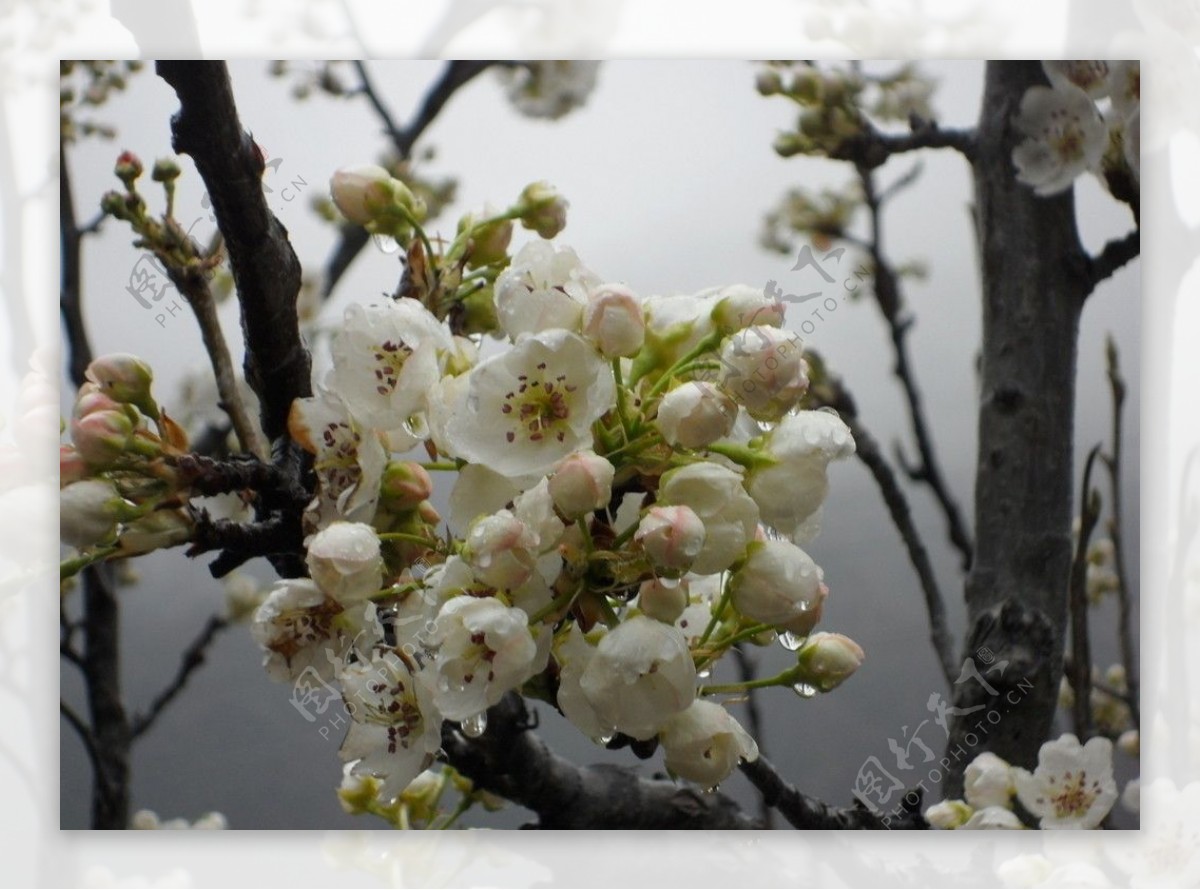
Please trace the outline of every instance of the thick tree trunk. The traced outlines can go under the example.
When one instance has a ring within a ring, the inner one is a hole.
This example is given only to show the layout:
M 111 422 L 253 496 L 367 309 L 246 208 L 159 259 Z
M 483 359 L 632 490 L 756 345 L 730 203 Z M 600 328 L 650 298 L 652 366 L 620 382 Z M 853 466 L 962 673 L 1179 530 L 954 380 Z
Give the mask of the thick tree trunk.
M 977 754 L 990 750 L 1013 764 L 1032 767 L 1051 726 L 1062 673 L 1071 549 L 1074 403 L 1077 331 L 1081 308 L 1089 288 L 1088 261 L 1077 235 L 1073 192 L 1043 198 L 1015 180 L 1011 154 L 1019 138 L 1010 124 L 1026 88 L 1046 82 L 1039 62 L 989 62 L 974 165 L 983 291 L 983 333 L 976 496 L 976 552 L 966 586 L 968 625 L 962 675 L 954 690 L 955 705 L 946 755 L 948 762 L 947 798 L 961 796 L 962 770 Z

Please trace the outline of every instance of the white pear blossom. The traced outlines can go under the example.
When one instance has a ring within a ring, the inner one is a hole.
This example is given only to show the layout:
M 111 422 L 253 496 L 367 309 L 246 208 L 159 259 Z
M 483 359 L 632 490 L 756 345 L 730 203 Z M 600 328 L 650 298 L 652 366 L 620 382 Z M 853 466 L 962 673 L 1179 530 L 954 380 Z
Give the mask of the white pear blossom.
M 524 333 L 538 333 L 551 328 L 563 328 L 577 333 L 581 331 L 584 307 L 588 300 L 589 291 L 601 283 L 599 278 L 582 263 L 574 250 L 538 240 L 528 243 L 515 255 L 511 263 L 496 279 L 494 295 L 498 319 L 505 332 L 514 340 Z
M 659 740 L 664 750 L 666 767 L 671 773 L 707 788 L 715 787 L 729 775 L 741 760 L 754 761 L 758 756 L 758 747 L 754 740 L 724 707 L 712 702 L 696 700 L 685 710 L 668 720 L 659 732 Z
M 1011 766 L 1001 758 L 991 752 L 982 752 L 967 767 L 964 774 L 964 796 L 971 806 L 977 809 L 995 806 L 1011 808 L 1011 797 L 1015 790 L 1014 786 Z
M 733 603 L 738 612 L 748 619 L 805 636 L 811 629 L 822 602 L 822 571 L 807 553 L 792 543 L 782 540 L 768 540 L 749 544 L 746 561 L 734 572 L 729 581 Z
M 382 584 L 383 563 L 378 535 L 372 527 L 364 523 L 334 522 L 313 536 L 308 545 L 306 560 L 311 578 L 325 593 L 342 604 L 365 600 L 377 594 Z
M 1109 95 L 1111 64 L 1104 60 L 1051 60 L 1042 62 L 1043 68 L 1053 87 L 1060 88 L 1067 86 L 1077 87 L 1094 100 Z
M 708 382 L 690 381 L 681 384 L 666 393 L 659 404 L 656 423 L 666 443 L 687 448 L 702 448 L 728 435 L 732 429 L 737 417 L 737 405 L 725 392 Z
M 508 97 L 513 106 L 523 115 L 534 118 L 557 119 L 585 103 L 595 87 L 600 63 L 586 60 L 530 60 L 500 71 L 500 75 L 506 84 Z
M 651 562 L 656 568 L 669 573 L 682 573 L 690 567 L 703 546 L 705 535 L 705 527 L 699 517 L 687 506 L 654 506 L 642 519 L 634 536 L 634 540 L 641 545 Z
M 333 677 L 333 664 L 327 656 L 327 650 L 335 647 L 331 640 L 337 633 L 334 622 L 342 608 L 325 594 L 316 584 L 307 579 L 286 579 L 279 581 L 255 613 L 250 632 L 257 643 L 267 651 L 263 662 L 269 676 L 278 681 L 296 680 L 308 667 L 314 669 L 321 678 L 327 681 Z
M 589 293 L 582 320 L 583 334 L 593 342 L 602 354 L 609 358 L 633 356 L 641 349 L 645 338 L 645 323 L 641 303 L 635 294 L 627 288 L 618 284 L 606 284 L 594 289 Z
M 441 745 L 441 717 L 433 703 L 427 683 L 405 659 L 390 651 L 375 652 L 371 658 L 344 666 L 339 675 L 344 700 L 353 719 L 339 753 L 343 761 L 354 761 L 350 771 L 352 775 L 375 776 L 383 781 L 378 793 L 381 800 L 392 800 L 432 762 Z
M 507 589 L 519 586 L 529 579 L 535 570 L 538 539 L 535 532 L 508 510 L 501 510 L 494 514 L 478 518 L 471 526 L 464 540 L 463 557 L 478 580 L 495 588 Z
M 473 521 L 481 516 L 494 513 L 508 506 L 525 486 L 520 481 L 502 475 L 482 464 L 467 464 L 459 469 L 449 496 L 449 509 L 448 523 L 452 532 L 461 537 Z
M 331 347 L 334 365 L 328 385 L 342 397 L 358 421 L 370 428 L 384 431 L 402 428 L 413 415 L 423 411 L 427 394 L 439 377 L 439 356 L 452 352 L 454 344 L 448 329 L 415 299 L 405 298 L 369 305 L 353 304 L 347 308 L 343 325 L 334 337 Z
M 1075 735 L 1069 733 L 1042 745 L 1037 770 L 1032 774 L 1022 768 L 1014 767 L 1014 780 L 1017 796 L 1024 807 L 1040 820 L 1040 827 L 1044 829 L 1089 829 L 1097 827 L 1117 800 L 1118 793 L 1112 770 L 1112 742 L 1106 738 L 1095 737 L 1082 746 Z
M 436 677 L 434 700 L 438 709 L 447 719 L 462 720 L 473 717 L 499 702 L 504 693 L 518 686 L 531 676 L 537 647 L 528 626 L 528 615 L 523 610 L 506 606 L 497 599 L 463 596 L 447 601 L 438 613 L 431 642 L 437 653 L 434 666 Z
M 567 631 L 554 642 L 554 657 L 559 669 L 559 684 L 556 701 L 565 716 L 582 734 L 596 741 L 611 733 L 613 728 L 600 717 L 583 690 L 581 680 L 596 651 L 596 647 L 588 642 L 578 624 L 572 622 Z
M 805 523 L 816 514 L 828 492 L 827 466 L 832 460 L 848 457 L 854 453 L 855 445 L 849 429 L 835 411 L 799 411 L 785 417 L 766 437 L 765 452 L 776 463 L 751 470 L 745 486 L 760 509 L 762 521 L 784 534 L 796 538 L 805 536 Z
M 661 578 L 653 578 L 645 581 L 640 585 L 637 603 L 639 609 L 645 614 L 662 622 L 673 625 L 683 614 L 689 604 L 689 582 L 685 579 L 674 580 Z
M 584 338 L 559 328 L 524 336 L 512 349 L 481 362 L 469 374 L 466 390 L 448 414 L 444 435 L 451 452 L 473 463 L 483 463 L 507 477 L 549 472 L 560 459 L 591 442 L 591 424 L 615 404 L 615 386 L 610 367 Z
M 606 507 L 611 499 L 615 468 L 609 460 L 588 449 L 572 453 L 558 463 L 548 482 L 548 490 L 556 508 L 567 520 L 574 520 Z
M 1046 196 L 1058 193 L 1071 186 L 1075 178 L 1098 163 L 1107 145 L 1107 129 L 1096 106 L 1086 93 L 1071 83 L 1057 88 L 1035 86 L 1028 89 L 1022 99 L 1019 112 L 1013 122 L 1017 129 L 1027 138 L 1014 149 L 1013 156 L 1019 181 L 1034 188 L 1038 195 Z
M 634 616 L 625 620 L 607 633 L 599 642 L 580 679 L 581 689 L 600 720 L 608 730 L 614 729 L 637 739 L 650 739 L 670 717 L 684 710 L 695 700 L 696 673 L 694 663 L 682 633 L 677 629 L 645 616 Z
M 725 570 L 742 556 L 748 543 L 754 538 L 759 520 L 759 509 L 742 485 L 742 478 L 738 472 L 712 462 L 702 461 L 672 470 L 662 476 L 659 491 L 659 504 L 683 504 L 692 509 L 704 524 L 706 534 L 703 547 L 692 566 L 692 571 L 699 575 L 706 575 Z
M 797 334 L 766 325 L 753 325 L 726 338 L 720 352 L 720 385 L 757 420 L 776 421 L 795 406 L 808 390 L 807 364 L 802 357 L 802 343 Z
M 316 397 L 297 399 L 292 406 L 288 422 L 289 433 L 303 448 L 315 455 L 314 470 L 317 481 L 317 495 L 305 511 L 306 529 L 319 530 L 338 518 L 352 521 L 368 521 L 373 518 L 378 500 L 379 487 L 386 462 L 386 455 L 376 435 L 363 427 L 351 414 L 344 401 L 327 391 Z

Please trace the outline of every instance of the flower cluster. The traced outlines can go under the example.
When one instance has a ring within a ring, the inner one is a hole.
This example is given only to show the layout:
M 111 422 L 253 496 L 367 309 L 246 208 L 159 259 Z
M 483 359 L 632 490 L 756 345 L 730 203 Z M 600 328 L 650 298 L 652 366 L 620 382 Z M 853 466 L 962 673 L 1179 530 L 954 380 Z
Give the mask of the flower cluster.
M 1019 181 L 1033 188 L 1038 195 L 1054 195 L 1070 187 L 1078 176 L 1090 170 L 1118 197 L 1124 198 L 1140 179 L 1140 64 L 1136 61 L 1079 60 L 1042 62 L 1050 86 L 1034 86 L 1027 90 L 1012 124 L 1024 138 L 1014 149 L 1013 158 Z
M 964 800 L 948 800 L 930 807 L 925 814 L 931 825 L 939 829 L 1023 829 L 1024 825 L 1012 809 L 1014 796 L 1029 814 L 1038 819 L 1041 829 L 1092 829 L 1098 827 L 1118 798 L 1117 786 L 1113 777 L 1112 744 L 1107 738 L 1095 737 L 1082 746 L 1077 737 L 1069 733 L 1043 745 L 1040 750 L 1038 767 L 1033 773 L 1010 765 L 993 753 L 982 753 L 968 766 L 964 775 Z
M 746 286 L 716 288 L 695 295 L 642 297 L 588 269 L 572 249 L 546 241 L 565 225 L 566 202 L 544 182 L 529 186 L 511 208 L 467 215 L 453 242 L 435 251 L 384 172 L 358 168 L 333 176 L 334 199 L 368 226 L 401 218 L 414 231 L 407 258 L 424 266 L 398 298 L 349 307 L 331 340 L 332 366 L 311 397 L 294 403 L 289 432 L 314 458 L 316 493 L 304 516 L 309 577 L 282 580 L 256 613 L 254 629 L 272 676 L 285 681 L 337 683 L 352 720 L 341 750 L 350 788 L 368 787 L 375 803 L 395 800 L 434 760 L 445 720 L 470 737 L 486 732 L 486 710 L 512 691 L 548 698 L 584 734 L 601 744 L 621 738 L 661 747 L 670 773 L 712 788 L 758 746 L 715 696 L 744 691 L 744 684 L 703 684 L 734 644 L 779 639 L 797 655 L 791 669 L 754 684 L 792 687 L 804 697 L 835 688 L 862 664 L 863 650 L 841 634 L 815 632 L 828 591 L 821 568 L 800 545 L 812 538 L 828 488 L 827 465 L 854 452 L 850 431 L 834 412 L 802 409 L 809 378 L 801 342 L 784 328 L 783 305 Z M 451 476 L 446 519 L 432 506 L 433 477 Z M 509 255 L 514 222 L 541 236 Z

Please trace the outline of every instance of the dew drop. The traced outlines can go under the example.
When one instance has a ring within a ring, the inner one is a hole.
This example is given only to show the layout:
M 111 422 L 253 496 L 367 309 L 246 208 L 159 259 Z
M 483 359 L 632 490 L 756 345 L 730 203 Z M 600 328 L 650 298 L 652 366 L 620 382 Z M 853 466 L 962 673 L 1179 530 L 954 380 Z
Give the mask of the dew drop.
M 470 738 L 478 738 L 483 735 L 487 728 L 487 715 L 485 711 L 466 718 L 461 721 L 461 728 L 464 735 Z
M 697 677 L 700 679 L 708 679 L 712 674 L 712 665 L 708 665 L 697 671 Z
M 811 698 L 816 695 L 818 691 L 816 687 L 806 683 L 797 683 L 792 688 L 797 695 L 803 698 Z
M 794 633 L 790 631 L 784 631 L 779 637 L 780 644 L 787 650 L 791 652 L 797 651 L 803 644 L 805 637 Z
M 606 746 L 611 743 L 615 736 L 614 734 L 608 734 L 599 736 L 595 741 L 602 746 Z

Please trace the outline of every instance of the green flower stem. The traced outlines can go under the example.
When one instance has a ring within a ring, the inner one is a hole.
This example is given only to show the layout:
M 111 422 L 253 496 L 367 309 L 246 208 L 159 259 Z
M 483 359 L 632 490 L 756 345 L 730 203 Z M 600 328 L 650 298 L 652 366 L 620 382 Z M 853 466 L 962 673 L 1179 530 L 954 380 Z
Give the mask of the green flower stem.
M 451 828 L 457 820 L 469 810 L 475 803 L 474 798 L 470 795 L 464 795 L 453 811 L 445 817 L 440 823 L 436 820 L 429 825 L 429 830 L 446 830 Z
M 718 640 L 710 647 L 706 647 L 706 653 L 700 656 L 696 664 L 697 670 L 718 660 L 728 649 L 741 642 L 751 640 L 765 632 L 775 630 L 770 624 L 757 624 L 737 632 L 729 637 Z
M 713 443 L 707 446 L 707 450 L 726 457 L 749 470 L 771 466 L 777 463 L 776 459 L 761 451 L 755 450 L 743 445 L 728 443 Z
M 722 594 L 706 628 L 698 641 L 697 645 L 702 646 L 706 643 L 722 617 L 731 599 L 732 592 L 730 584 L 727 581 L 723 588 Z
M 451 472 L 458 471 L 460 468 L 457 462 L 453 461 L 442 461 L 438 462 L 422 462 L 418 465 L 428 471 L 447 471 Z
M 568 609 L 573 602 L 585 590 L 582 581 L 575 589 L 559 595 L 546 606 L 536 612 L 528 621 L 529 626 L 534 626 L 541 623 L 549 616 Z
M 747 691 L 753 689 L 792 685 L 794 678 L 791 671 L 785 671 L 777 676 L 735 683 L 701 686 L 698 690 L 698 695 L 703 696 L 722 694 L 733 694 Z
M 395 541 L 419 544 L 433 550 L 439 550 L 438 542 L 416 535 L 400 532 L 379 533 L 377 536 L 381 541 Z
M 616 388 L 616 403 L 618 416 L 620 420 L 625 445 L 632 439 L 631 426 L 626 399 L 627 394 L 623 380 L 620 357 L 612 359 L 612 367 Z
M 702 339 L 696 346 L 668 368 L 650 389 L 646 397 L 647 401 L 658 395 L 668 387 L 672 379 L 696 359 L 719 346 L 722 339 L 721 333 L 715 331 Z
M 590 530 L 589 523 L 585 517 L 580 517 L 577 521 L 578 526 L 584 539 L 586 552 L 589 558 L 594 551 L 594 542 Z
M 73 576 L 94 563 L 102 561 L 119 550 L 117 544 L 82 554 L 76 557 L 60 562 L 60 582 Z

